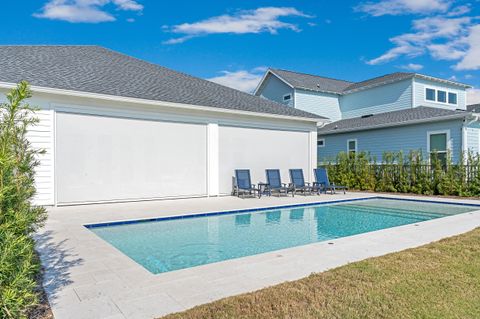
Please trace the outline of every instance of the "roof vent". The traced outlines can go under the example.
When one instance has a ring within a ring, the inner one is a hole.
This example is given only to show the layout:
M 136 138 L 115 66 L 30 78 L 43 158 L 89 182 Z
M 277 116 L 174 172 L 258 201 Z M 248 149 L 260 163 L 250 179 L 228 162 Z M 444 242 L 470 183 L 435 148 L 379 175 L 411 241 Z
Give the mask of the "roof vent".
M 361 118 L 368 118 L 373 116 L 373 114 L 369 114 L 365 115 L 362 115 Z

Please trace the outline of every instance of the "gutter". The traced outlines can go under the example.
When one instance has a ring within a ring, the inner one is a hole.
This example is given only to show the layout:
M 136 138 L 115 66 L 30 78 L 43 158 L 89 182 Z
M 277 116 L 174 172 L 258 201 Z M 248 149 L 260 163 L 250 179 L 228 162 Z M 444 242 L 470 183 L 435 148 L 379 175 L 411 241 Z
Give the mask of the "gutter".
M 154 106 L 159 106 L 175 108 L 187 110 L 202 111 L 217 113 L 240 115 L 289 120 L 298 121 L 303 121 L 315 123 L 323 122 L 329 119 L 320 117 L 314 118 L 265 113 L 248 111 L 226 109 L 213 107 L 162 101 L 150 100 L 146 99 L 117 96 L 105 94 L 94 93 L 45 87 L 37 86 L 30 86 L 31 90 L 35 92 L 75 97 L 96 99 L 100 100 L 118 102 L 140 104 Z M 10 89 L 15 88 L 18 84 L 5 82 L 0 82 L 0 88 Z
M 383 124 L 367 126 L 366 127 L 350 128 L 338 130 L 331 130 L 327 132 L 318 132 L 318 136 L 322 136 L 353 132 L 379 129 L 383 128 L 396 127 L 411 125 L 432 122 L 437 122 L 455 119 L 467 118 L 468 114 L 456 114 L 454 115 L 444 116 L 411 121 Z

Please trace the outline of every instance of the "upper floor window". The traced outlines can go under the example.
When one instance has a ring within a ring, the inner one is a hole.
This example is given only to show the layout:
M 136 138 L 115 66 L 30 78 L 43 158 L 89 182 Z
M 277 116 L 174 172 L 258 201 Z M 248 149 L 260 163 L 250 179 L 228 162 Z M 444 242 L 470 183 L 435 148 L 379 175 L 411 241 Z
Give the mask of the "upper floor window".
M 437 100 L 435 98 L 435 90 L 433 89 L 427 88 L 426 91 L 426 100 L 433 101 Z
M 452 92 L 444 90 L 430 88 L 426 88 L 425 91 L 425 100 L 433 102 L 446 104 L 457 105 L 457 93 Z
M 317 144 L 318 147 L 324 147 L 325 145 L 325 139 L 318 139 Z
M 457 104 L 457 95 L 458 94 L 449 92 L 448 95 L 448 103 L 451 104 Z
M 438 90 L 437 93 L 437 101 L 439 102 L 446 103 L 446 94 L 448 94 L 444 91 Z
M 291 94 L 287 94 L 283 96 L 283 101 L 287 101 L 291 100 L 292 97 Z

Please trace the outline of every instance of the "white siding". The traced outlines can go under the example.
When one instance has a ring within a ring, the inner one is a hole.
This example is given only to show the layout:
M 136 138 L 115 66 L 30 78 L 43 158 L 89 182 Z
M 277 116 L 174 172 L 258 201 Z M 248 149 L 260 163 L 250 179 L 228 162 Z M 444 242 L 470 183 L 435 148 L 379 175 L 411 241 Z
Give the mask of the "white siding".
M 342 116 L 340 110 L 339 100 L 339 96 L 335 94 L 322 93 L 318 92 L 308 91 L 297 89 L 295 91 L 295 108 L 299 109 L 328 118 L 333 121 L 337 121 L 341 119 Z
M 37 192 L 34 199 L 34 203 L 40 205 L 54 205 L 54 138 L 54 110 L 39 110 L 36 114 L 40 121 L 38 124 L 30 129 L 27 134 L 28 139 L 34 148 L 43 150 L 46 152 L 38 157 L 40 164 L 36 169 L 35 182 Z
M 43 150 L 46 152 L 38 157 L 39 163 L 40 165 L 36 168 L 35 181 L 37 192 L 34 197 L 33 203 L 39 205 L 53 205 L 55 201 L 54 194 L 54 111 L 52 110 L 49 102 L 41 99 L 33 98 L 27 101 L 31 106 L 40 109 L 35 113 L 39 120 L 38 124 L 30 129 L 27 133 L 27 137 L 34 148 Z M 5 94 L 6 94 L 8 90 L 0 89 L 0 103 L 6 102 Z

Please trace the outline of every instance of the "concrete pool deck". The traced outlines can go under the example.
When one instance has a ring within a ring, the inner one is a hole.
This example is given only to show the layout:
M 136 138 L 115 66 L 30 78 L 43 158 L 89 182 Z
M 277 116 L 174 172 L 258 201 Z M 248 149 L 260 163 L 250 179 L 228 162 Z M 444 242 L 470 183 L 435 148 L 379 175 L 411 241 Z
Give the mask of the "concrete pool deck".
M 240 199 L 232 197 L 206 198 L 61 207 L 49 208 L 49 220 L 36 237 L 37 246 L 45 271 L 44 284 L 55 318 L 154 318 L 226 297 L 256 290 L 284 282 L 299 279 L 314 273 L 319 272 L 364 259 L 419 246 L 448 237 L 463 233 L 480 226 L 480 210 L 463 214 L 321 242 L 180 270 L 154 275 L 87 229 L 83 225 L 103 222 L 254 208 L 371 197 L 378 195 L 370 193 L 348 193 L 334 195 L 283 197 L 265 197 L 261 199 Z M 381 195 L 382 197 L 405 198 L 479 204 L 480 200 L 455 199 L 389 195 Z

